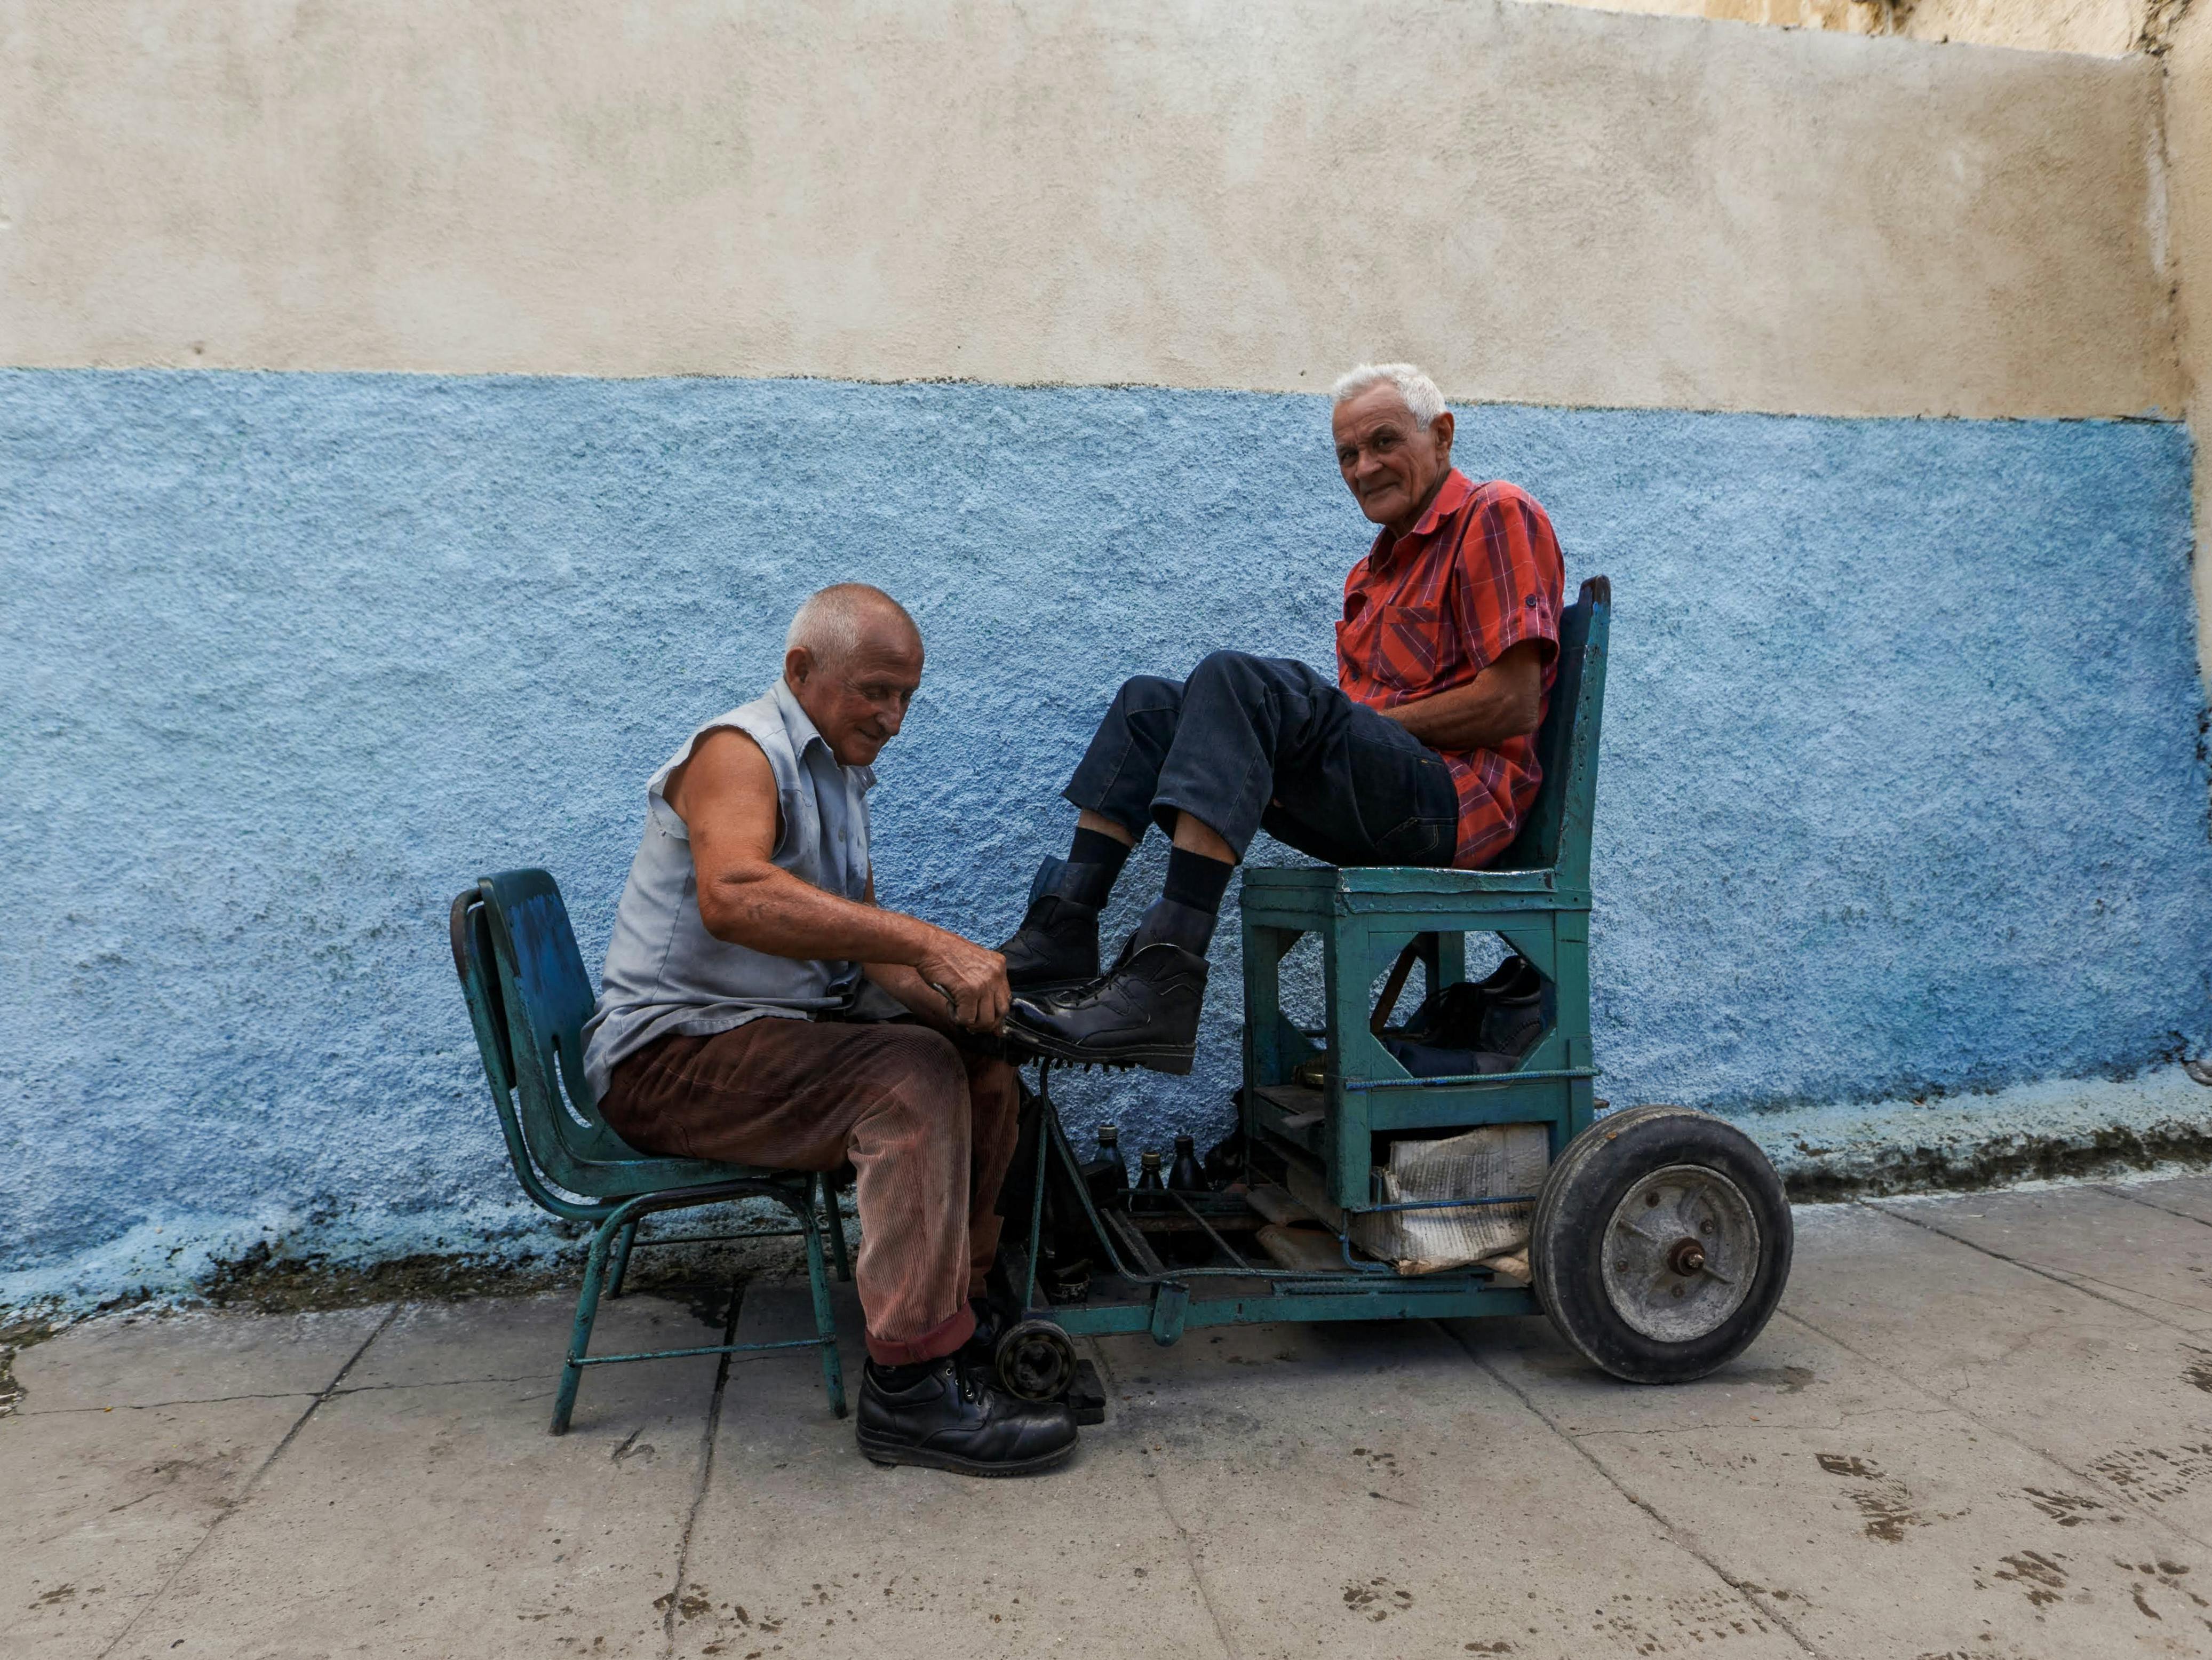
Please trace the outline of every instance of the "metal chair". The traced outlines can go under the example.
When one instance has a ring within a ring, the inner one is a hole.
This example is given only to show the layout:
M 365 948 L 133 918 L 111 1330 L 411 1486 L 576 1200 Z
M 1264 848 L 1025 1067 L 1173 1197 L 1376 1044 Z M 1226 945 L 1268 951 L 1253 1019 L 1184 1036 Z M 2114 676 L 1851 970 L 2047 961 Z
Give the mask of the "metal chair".
M 842 1418 L 847 1407 L 823 1259 L 822 1206 L 839 1277 L 852 1277 L 834 1181 L 821 1176 L 641 1153 L 623 1142 L 604 1121 L 583 1072 L 582 1026 L 592 1011 L 594 996 L 556 883 L 544 870 L 526 869 L 484 877 L 455 897 L 450 913 L 451 946 L 514 1173 L 532 1200 L 559 1218 L 596 1225 L 550 1432 L 566 1433 L 584 1367 L 657 1359 L 817 1347 L 830 1409 Z M 608 1297 L 619 1296 L 633 1247 L 795 1235 L 805 1238 L 817 1334 L 815 1338 L 602 1355 L 587 1352 L 603 1286 Z M 745 1198 L 769 1199 L 792 1213 L 795 1228 L 637 1239 L 638 1222 L 646 1215 Z
M 1540 793 L 1515 842 L 1491 869 L 1250 867 L 1241 887 L 1245 1004 L 1245 1108 L 1248 1133 L 1324 1164 L 1329 1200 L 1349 1212 L 1376 1207 L 1370 1186 L 1376 1134 L 1423 1130 L 1437 1133 L 1486 1124 L 1546 1122 L 1554 1159 L 1592 1120 L 1594 1078 L 1589 1006 L 1589 860 L 1611 597 L 1607 578 L 1587 581 L 1561 617 L 1557 676 L 1536 748 L 1544 775 Z M 1370 1009 L 1375 980 L 1399 958 L 1383 997 L 1387 1006 L 1402 987 L 1410 955 L 1423 962 L 1431 989 L 1463 978 L 1467 933 L 1495 933 L 1534 964 L 1545 981 L 1545 1031 L 1513 1071 L 1485 1075 L 1413 1078 L 1381 1042 L 1389 1008 Z M 1280 963 L 1307 932 L 1322 936 L 1325 996 L 1322 1027 L 1299 1029 L 1280 1010 Z M 1295 1082 L 1298 1066 L 1325 1055 L 1320 1089 Z

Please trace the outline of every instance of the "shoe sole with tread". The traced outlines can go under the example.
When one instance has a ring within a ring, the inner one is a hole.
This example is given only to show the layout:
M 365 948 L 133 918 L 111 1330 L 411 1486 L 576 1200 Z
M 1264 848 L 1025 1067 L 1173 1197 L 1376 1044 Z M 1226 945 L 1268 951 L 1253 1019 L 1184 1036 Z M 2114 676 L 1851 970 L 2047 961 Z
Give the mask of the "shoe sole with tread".
M 1109 1054 L 1085 1050 L 1010 1019 L 1006 1027 L 1006 1036 L 1041 1056 L 1064 1063 L 1125 1067 L 1138 1066 L 1170 1075 L 1189 1075 L 1194 1064 L 1195 1045 L 1167 1045 L 1122 1049 Z
M 1058 1449 L 1021 1461 L 991 1463 L 931 1449 L 872 1441 L 864 1436 L 857 1442 L 865 1456 L 880 1468 L 892 1468 L 901 1465 L 936 1468 L 983 1478 L 1021 1476 L 1050 1468 L 1071 1456 L 1079 1443 L 1074 1439 Z

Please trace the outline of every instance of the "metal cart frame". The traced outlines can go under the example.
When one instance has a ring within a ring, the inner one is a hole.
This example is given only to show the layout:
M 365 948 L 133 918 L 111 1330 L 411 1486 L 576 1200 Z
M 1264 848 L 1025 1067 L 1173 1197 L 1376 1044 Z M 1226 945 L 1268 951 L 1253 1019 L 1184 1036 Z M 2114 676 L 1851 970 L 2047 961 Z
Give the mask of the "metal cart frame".
M 1592 1120 L 1594 1079 L 1589 1011 L 1589 852 L 1611 602 L 1609 582 L 1595 577 L 1562 615 L 1557 675 L 1537 751 L 1545 775 L 1537 803 L 1495 870 L 1285 868 L 1247 869 L 1241 890 L 1244 998 L 1243 1121 L 1249 1159 L 1269 1169 L 1302 1161 L 1340 1209 L 1340 1271 L 1291 1270 L 1237 1249 L 1224 1224 L 1246 1213 L 1242 1195 L 1168 1195 L 1169 1212 L 1148 1231 L 1131 1214 L 1094 1206 L 1050 1097 L 1051 1061 L 1039 1062 L 1034 1162 L 1027 1175 L 1029 1225 L 1001 1257 L 1026 1319 L 1050 1321 L 1072 1335 L 1146 1331 L 1164 1346 L 1194 1326 L 1277 1322 L 1468 1317 L 1538 1312 L 1531 1290 L 1484 1267 L 1411 1278 L 1354 1256 L 1349 1231 L 1354 1216 L 1422 1205 L 1378 1203 L 1370 1186 L 1376 1136 L 1413 1130 L 1441 1134 L 1477 1125 L 1544 1123 L 1554 1161 Z M 1536 967 L 1545 982 L 1543 1034 L 1513 1072 L 1415 1079 L 1382 1044 L 1381 1030 L 1406 976 L 1394 972 L 1380 1012 L 1370 1008 L 1370 988 L 1395 959 L 1418 958 L 1431 989 L 1462 978 L 1468 933 L 1498 934 Z M 1076 1195 L 1107 1266 L 1083 1301 L 1040 1304 L 1036 1280 L 1050 1161 L 1060 1165 L 1054 1192 Z M 1307 933 L 1322 939 L 1325 1023 L 1318 1031 L 1297 1027 L 1281 1011 L 1281 964 Z M 1197 1268 L 1165 1263 L 1151 1243 L 1164 1226 L 1206 1234 L 1214 1260 Z M 1298 1067 L 1322 1059 L 1320 1087 L 1293 1081 Z M 1522 1194 L 1479 1202 L 1534 1202 Z

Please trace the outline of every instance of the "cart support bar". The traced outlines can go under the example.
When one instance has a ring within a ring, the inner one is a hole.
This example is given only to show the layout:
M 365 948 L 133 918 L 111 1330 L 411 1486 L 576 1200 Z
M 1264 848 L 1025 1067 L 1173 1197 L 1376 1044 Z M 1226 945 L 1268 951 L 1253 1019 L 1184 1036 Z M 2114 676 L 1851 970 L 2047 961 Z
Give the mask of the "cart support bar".
M 1597 1067 L 1568 1067 L 1482 1074 L 1464 1074 L 1343 1080 L 1340 1086 L 1345 1093 L 1364 1093 L 1383 1090 L 1489 1087 L 1504 1087 L 1529 1082 L 1581 1079 L 1593 1079 L 1603 1074 Z
M 1166 1280 L 1158 1284 L 1155 1290 L 1150 1323 L 1150 1332 L 1156 1344 L 1165 1347 L 1175 1343 L 1182 1336 L 1189 1298 L 1188 1287 L 1180 1281 Z

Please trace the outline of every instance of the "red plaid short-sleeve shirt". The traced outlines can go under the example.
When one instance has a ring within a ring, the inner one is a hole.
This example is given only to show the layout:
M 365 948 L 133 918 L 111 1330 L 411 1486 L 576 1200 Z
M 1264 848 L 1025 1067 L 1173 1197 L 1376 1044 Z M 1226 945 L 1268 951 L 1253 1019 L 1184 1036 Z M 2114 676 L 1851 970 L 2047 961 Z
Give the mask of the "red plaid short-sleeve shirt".
M 1346 578 L 1343 619 L 1337 627 L 1340 685 L 1350 697 L 1380 710 L 1468 685 L 1512 646 L 1532 638 L 1547 642 L 1541 688 L 1546 708 L 1553 689 L 1564 582 L 1563 558 L 1548 516 L 1528 493 L 1504 481 L 1475 485 L 1454 469 L 1413 530 L 1394 541 L 1386 529 Z M 1443 751 L 1460 800 L 1455 867 L 1478 868 L 1508 847 L 1538 792 L 1542 776 L 1532 734 L 1510 739 L 1493 750 Z

